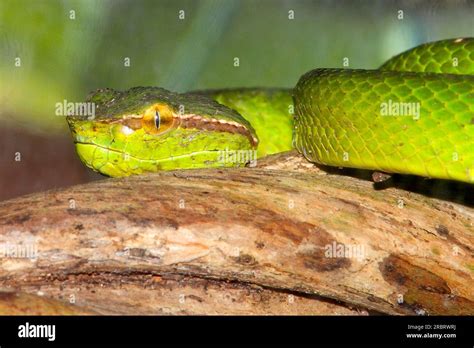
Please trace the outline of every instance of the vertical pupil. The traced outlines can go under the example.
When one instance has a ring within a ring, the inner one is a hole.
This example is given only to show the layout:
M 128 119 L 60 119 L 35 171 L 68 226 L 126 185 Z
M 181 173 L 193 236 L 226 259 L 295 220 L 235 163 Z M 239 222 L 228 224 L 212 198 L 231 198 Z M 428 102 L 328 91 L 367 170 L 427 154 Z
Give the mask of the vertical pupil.
M 160 113 L 157 111 L 155 111 L 155 116 L 154 120 L 155 122 L 155 126 L 158 130 L 159 129 L 161 124 L 161 120 Z

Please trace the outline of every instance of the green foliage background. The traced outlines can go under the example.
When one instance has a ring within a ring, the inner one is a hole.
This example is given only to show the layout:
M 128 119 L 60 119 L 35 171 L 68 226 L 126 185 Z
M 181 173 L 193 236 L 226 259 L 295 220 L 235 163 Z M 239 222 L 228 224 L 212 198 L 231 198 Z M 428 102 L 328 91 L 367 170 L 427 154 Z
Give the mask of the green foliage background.
M 55 115 L 55 104 L 64 100 L 81 102 L 91 90 L 102 87 L 122 89 L 140 85 L 160 86 L 177 91 L 196 89 L 243 86 L 293 86 L 304 72 L 317 67 L 341 67 L 343 58 L 348 56 L 351 68 L 376 68 L 391 56 L 423 42 L 455 37 L 474 36 L 474 1 L 377 1 L 239 0 L 0 0 L 0 123 L 26 128 L 30 131 L 51 134 L 67 133 L 64 119 Z M 125 56 L 130 58 L 131 67 L 124 67 Z M 16 57 L 21 58 L 21 67 L 15 67 Z M 234 67 L 234 60 L 237 56 L 241 65 Z M 184 11 L 185 19 L 179 19 L 180 10 Z M 294 11 L 294 19 L 289 19 L 290 11 Z M 70 19 L 71 11 L 75 12 L 75 19 Z M 398 19 L 400 9 L 404 19 Z

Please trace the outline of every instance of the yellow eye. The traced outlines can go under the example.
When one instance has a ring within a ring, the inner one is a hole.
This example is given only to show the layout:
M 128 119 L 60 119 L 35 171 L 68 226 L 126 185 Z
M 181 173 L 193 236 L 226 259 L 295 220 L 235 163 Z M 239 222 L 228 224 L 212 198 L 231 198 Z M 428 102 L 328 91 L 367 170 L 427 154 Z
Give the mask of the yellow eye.
M 143 115 L 142 122 L 142 127 L 147 133 L 152 134 L 160 134 L 169 130 L 176 127 L 177 123 L 177 118 L 174 117 L 173 110 L 168 106 L 164 104 L 154 104 L 145 111 Z

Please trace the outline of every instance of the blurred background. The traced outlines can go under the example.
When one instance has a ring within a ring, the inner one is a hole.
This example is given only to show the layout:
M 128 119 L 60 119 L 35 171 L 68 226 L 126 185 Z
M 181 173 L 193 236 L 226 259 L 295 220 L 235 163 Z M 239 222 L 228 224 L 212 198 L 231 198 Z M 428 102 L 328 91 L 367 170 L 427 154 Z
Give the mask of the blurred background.
M 316 0 L 5 0 L 0 0 L 0 200 L 34 192 L 95 180 L 101 178 L 84 167 L 76 156 L 64 116 L 56 116 L 56 103 L 83 101 L 90 91 L 104 87 L 127 89 L 134 86 L 158 86 L 181 92 L 196 89 L 251 86 L 293 87 L 302 73 L 317 67 L 343 67 L 343 58 L 348 58 L 350 68 L 376 68 L 393 55 L 424 42 L 449 38 L 474 36 L 474 1 L 460 0 L 433 1 L 413 0 L 400 1 L 358 0 L 336 1 Z

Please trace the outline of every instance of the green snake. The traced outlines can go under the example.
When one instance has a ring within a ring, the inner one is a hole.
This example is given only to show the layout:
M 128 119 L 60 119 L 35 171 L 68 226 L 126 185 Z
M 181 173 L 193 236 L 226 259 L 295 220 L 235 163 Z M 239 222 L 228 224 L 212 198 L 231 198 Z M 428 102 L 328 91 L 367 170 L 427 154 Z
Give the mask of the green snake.
M 423 44 L 393 57 L 377 70 L 315 69 L 303 75 L 293 89 L 252 88 L 212 90 L 179 94 L 155 87 L 138 87 L 125 91 L 102 89 L 92 93 L 87 100 L 95 105 L 95 117 L 67 116 L 68 121 L 79 157 L 85 165 L 107 176 L 117 177 L 156 171 L 189 168 L 210 168 L 244 166 L 263 156 L 289 150 L 295 148 L 311 162 L 324 165 L 365 169 L 389 173 L 409 174 L 427 177 L 474 183 L 474 37 L 439 41 Z

